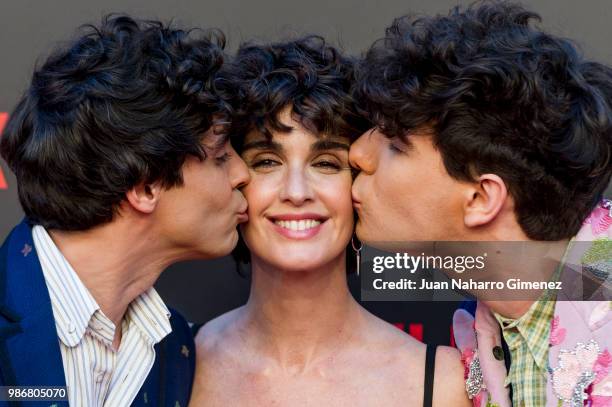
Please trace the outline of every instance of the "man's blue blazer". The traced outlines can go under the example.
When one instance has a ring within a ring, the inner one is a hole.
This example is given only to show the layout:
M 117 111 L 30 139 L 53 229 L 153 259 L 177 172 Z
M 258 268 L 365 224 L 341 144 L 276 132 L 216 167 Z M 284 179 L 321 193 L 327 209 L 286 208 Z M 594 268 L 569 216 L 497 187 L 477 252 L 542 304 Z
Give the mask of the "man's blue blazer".
M 31 225 L 25 220 L 12 230 L 0 249 L 0 386 L 66 386 L 65 378 L 56 328 L 49 295 L 32 237 Z M 195 348 L 192 333 L 185 319 L 172 309 L 171 324 L 173 332 L 155 346 L 156 358 L 152 369 L 131 406 L 155 406 L 186 407 L 189 400 L 195 367 Z M 69 406 L 65 401 L 26 403 L 0 401 L 0 407 L 26 405 Z

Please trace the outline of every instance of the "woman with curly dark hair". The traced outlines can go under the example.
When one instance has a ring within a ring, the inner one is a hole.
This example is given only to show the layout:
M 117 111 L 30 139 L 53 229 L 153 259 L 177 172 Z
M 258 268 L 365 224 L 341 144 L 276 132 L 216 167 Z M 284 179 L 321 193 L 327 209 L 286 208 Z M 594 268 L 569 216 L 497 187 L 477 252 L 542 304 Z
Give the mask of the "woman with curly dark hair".
M 242 45 L 232 63 L 225 67 L 217 82 L 230 107 L 231 132 L 238 138 L 237 148 L 250 169 L 251 183 L 242 190 L 249 204 L 249 220 L 241 230 L 244 251 L 240 255 L 250 256 L 252 275 L 251 293 L 247 304 L 206 324 L 197 334 L 197 367 L 191 404 L 195 406 L 260 406 L 433 405 L 455 406 L 468 405 L 462 381 L 463 371 L 458 352 L 450 348 L 428 347 L 368 312 L 355 301 L 347 287 L 347 250 L 354 228 L 354 216 L 351 197 L 352 176 L 348 160 L 349 145 L 366 127 L 356 112 L 350 92 L 353 80 L 353 63 L 319 37 L 307 37 L 299 40 L 269 45 Z

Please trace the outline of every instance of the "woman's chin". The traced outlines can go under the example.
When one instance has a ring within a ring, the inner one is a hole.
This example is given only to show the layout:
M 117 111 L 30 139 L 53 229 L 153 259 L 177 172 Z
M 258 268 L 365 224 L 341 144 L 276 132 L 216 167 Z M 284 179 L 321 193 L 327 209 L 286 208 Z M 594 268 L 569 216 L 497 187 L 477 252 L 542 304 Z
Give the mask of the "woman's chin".
M 296 256 L 284 257 L 283 259 L 271 260 L 270 263 L 273 267 L 287 273 L 300 273 L 307 272 L 323 268 L 330 263 L 330 259 L 325 259 L 302 255 L 300 256 Z

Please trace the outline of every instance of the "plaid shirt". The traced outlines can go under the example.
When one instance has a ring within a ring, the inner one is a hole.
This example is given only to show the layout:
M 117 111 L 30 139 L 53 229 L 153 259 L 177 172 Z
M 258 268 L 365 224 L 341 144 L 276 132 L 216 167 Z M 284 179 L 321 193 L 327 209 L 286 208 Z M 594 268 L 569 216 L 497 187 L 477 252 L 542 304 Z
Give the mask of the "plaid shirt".
M 510 319 L 494 314 L 502 328 L 502 333 L 510 351 L 511 359 L 511 365 L 504 385 L 512 384 L 513 406 L 519 407 L 540 407 L 546 405 L 546 383 L 548 372 L 548 357 L 550 329 L 555 307 L 555 301 L 543 299 L 535 302 L 525 314 L 517 319 Z

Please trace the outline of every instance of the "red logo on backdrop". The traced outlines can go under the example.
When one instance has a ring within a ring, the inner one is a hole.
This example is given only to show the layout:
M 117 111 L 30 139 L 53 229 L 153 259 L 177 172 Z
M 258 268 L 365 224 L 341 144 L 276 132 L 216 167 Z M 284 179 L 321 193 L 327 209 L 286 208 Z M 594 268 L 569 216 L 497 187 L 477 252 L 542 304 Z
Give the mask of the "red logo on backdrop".
M 2 112 L 0 112 L 0 134 L 1 134 L 8 119 L 8 113 Z M 3 190 L 8 188 L 4 174 L 2 169 L 0 166 L 0 190 Z

